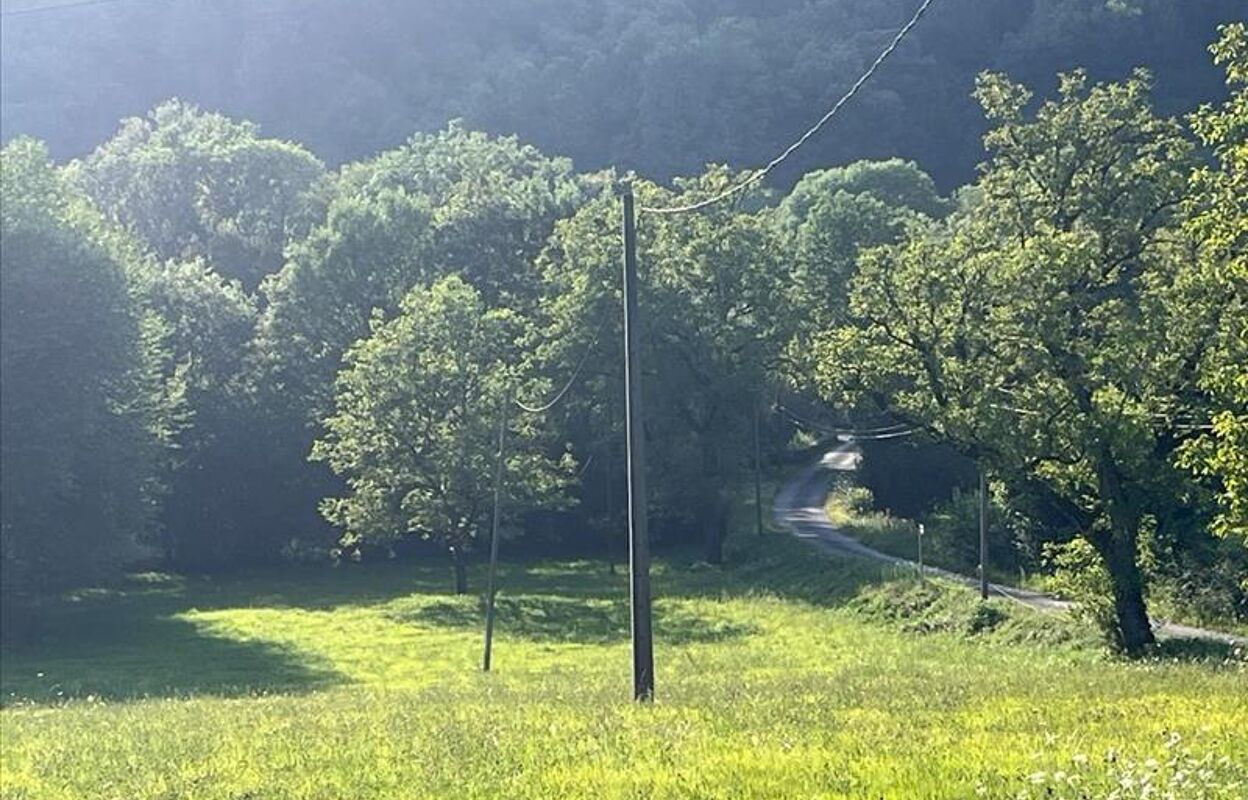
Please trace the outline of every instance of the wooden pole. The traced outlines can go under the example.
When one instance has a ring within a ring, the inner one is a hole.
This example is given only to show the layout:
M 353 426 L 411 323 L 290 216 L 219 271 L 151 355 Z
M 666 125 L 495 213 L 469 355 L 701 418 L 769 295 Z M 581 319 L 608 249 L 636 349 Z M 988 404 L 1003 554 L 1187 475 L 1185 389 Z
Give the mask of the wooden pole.
M 925 574 L 923 558 L 923 539 L 925 531 L 924 524 L 920 522 L 917 526 L 918 570 L 920 581 L 925 581 Z
M 623 197 L 623 223 L 624 257 L 623 269 L 627 479 L 629 508 L 628 513 L 630 552 L 630 595 L 634 699 L 640 702 L 652 702 L 654 693 L 654 675 L 649 569 L 647 503 L 645 465 L 644 418 L 642 400 L 640 358 L 640 322 L 638 312 L 635 214 L 632 187 L 625 185 Z
M 485 629 L 482 662 L 482 671 L 489 672 L 491 668 L 492 640 L 495 615 L 496 573 L 499 546 L 499 532 L 501 512 L 503 474 L 505 462 L 505 432 L 510 394 L 503 399 L 499 414 L 494 484 L 493 512 L 487 584 Z
M 987 600 L 989 596 L 989 585 L 987 573 L 988 547 L 988 506 L 986 473 L 982 466 L 980 470 L 979 493 L 979 519 L 980 587 L 981 599 Z
M 761 481 L 761 457 L 760 434 L 761 399 L 756 398 L 755 403 L 753 423 L 753 450 L 754 472 L 754 490 L 756 525 L 756 532 L 758 536 L 763 536 L 763 519 Z
M 614 392 L 617 385 L 611 385 L 606 393 L 605 402 L 607 410 L 607 421 L 608 435 L 603 447 L 604 456 L 603 463 L 603 470 L 606 522 L 606 554 L 610 574 L 614 576 L 616 572 L 616 563 L 615 559 L 618 530 L 614 528 L 615 518 L 615 501 L 613 487 L 614 470 L 613 470 L 615 453 L 614 448 L 615 441 L 612 428 L 615 418 Z

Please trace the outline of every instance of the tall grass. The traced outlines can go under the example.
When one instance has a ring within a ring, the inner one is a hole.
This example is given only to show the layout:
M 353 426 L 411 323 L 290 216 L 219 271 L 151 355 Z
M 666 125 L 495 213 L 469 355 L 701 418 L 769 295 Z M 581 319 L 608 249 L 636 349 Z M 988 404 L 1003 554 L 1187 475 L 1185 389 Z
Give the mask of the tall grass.
M 479 673 L 480 600 L 448 595 L 446 570 L 401 564 L 301 570 L 215 579 L 146 576 L 117 589 L 78 597 L 53 610 L 41 644 L 3 651 L 1 797 L 53 800 L 203 798 L 593 798 L 898 798 L 1183 797 L 1242 798 L 1248 785 L 1248 664 L 1225 650 L 1136 663 L 1113 661 L 1068 624 L 995 602 L 983 607 L 961 588 L 890 575 L 867 563 L 826 557 L 782 535 L 742 536 L 721 569 L 673 553 L 655 564 L 657 703 L 645 708 L 628 701 L 627 580 L 590 561 L 508 564 L 503 571 L 494 673 Z

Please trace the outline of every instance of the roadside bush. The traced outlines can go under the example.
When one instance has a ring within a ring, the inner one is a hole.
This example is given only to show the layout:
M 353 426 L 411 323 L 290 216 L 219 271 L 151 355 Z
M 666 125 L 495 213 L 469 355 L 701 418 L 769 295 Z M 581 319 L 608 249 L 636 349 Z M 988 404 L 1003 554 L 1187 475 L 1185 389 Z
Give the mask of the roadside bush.
M 965 491 L 955 486 L 950 497 L 934 506 L 922 519 L 925 526 L 925 548 L 931 555 L 932 560 L 964 574 L 975 574 L 979 564 L 979 500 L 977 491 Z M 1003 493 L 993 486 L 989 491 L 988 548 L 988 569 L 1015 574 L 1022 570 L 1033 570 L 1039 565 L 1027 556 L 1026 538 L 1029 521 L 1010 508 Z
M 1092 545 L 1083 538 L 1077 538 L 1065 543 L 1051 543 L 1045 546 L 1045 560 L 1054 572 L 1050 588 L 1056 594 L 1075 603 L 1073 614 L 1092 623 L 1108 637 L 1112 638 L 1116 620 L 1109 575 Z

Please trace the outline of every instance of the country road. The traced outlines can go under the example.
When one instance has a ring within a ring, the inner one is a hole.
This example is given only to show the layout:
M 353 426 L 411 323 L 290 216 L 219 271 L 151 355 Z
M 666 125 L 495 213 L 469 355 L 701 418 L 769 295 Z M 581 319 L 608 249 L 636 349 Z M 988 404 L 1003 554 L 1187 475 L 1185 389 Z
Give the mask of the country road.
M 861 457 L 852 444 L 844 444 L 830 451 L 818 462 L 802 470 L 780 488 L 775 497 L 773 507 L 775 521 L 798 538 L 811 542 L 827 550 L 893 564 L 918 571 L 919 565 L 915 562 L 878 551 L 843 533 L 827 518 L 824 507 L 832 472 L 856 470 Z M 994 583 L 989 583 L 989 592 L 1042 611 L 1057 613 L 1069 612 L 1072 603 L 1052 595 Z M 1217 641 L 1236 646 L 1248 646 L 1248 639 L 1237 635 L 1155 620 L 1154 629 L 1159 636 L 1178 639 L 1204 639 Z M 941 577 L 978 588 L 979 579 L 925 565 L 924 574 Z

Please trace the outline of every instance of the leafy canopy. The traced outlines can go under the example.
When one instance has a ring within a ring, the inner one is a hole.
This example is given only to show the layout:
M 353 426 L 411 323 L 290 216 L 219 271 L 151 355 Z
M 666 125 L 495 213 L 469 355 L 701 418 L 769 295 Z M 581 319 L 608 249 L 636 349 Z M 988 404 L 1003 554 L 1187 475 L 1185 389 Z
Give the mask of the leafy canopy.
M 323 501 L 322 510 L 328 520 L 342 529 L 347 547 L 365 540 L 383 541 L 410 534 L 442 543 L 458 563 L 481 535 L 489 514 L 498 420 L 521 382 L 523 360 L 517 344 L 523 331 L 524 321 L 510 310 L 487 308 L 476 290 L 460 278 L 451 275 L 425 287 L 415 287 L 403 298 L 398 315 L 390 320 L 374 315 L 371 335 L 352 346 L 336 382 L 334 413 L 324 420 L 325 434 L 313 445 L 312 459 L 324 461 L 347 482 L 348 494 Z M 549 456 L 532 418 L 524 416 L 512 420 L 507 434 L 506 488 L 509 504 L 522 507 L 554 498 L 565 481 L 565 461 Z
M 1129 650 L 1151 641 L 1138 566 L 1137 538 L 1148 517 L 1161 519 L 1175 506 L 1181 480 L 1168 457 L 1190 429 L 1191 399 L 1187 390 L 1220 310 L 1214 298 L 1185 291 L 1193 279 L 1193 264 L 1179 236 L 1175 216 L 1185 194 L 1190 148 L 1176 123 L 1152 114 L 1147 101 L 1148 77 L 1141 73 L 1122 83 L 1090 85 L 1078 71 L 1061 77 L 1059 98 L 1026 115 L 1031 92 L 999 75 L 984 75 L 976 92 L 994 126 L 984 140 L 991 154 L 968 211 L 905 244 L 869 251 L 860 261 L 849 298 L 852 322 L 824 337 L 820 378 L 826 394 L 875 401 L 1044 495 L 1097 550 L 1113 579 L 1116 605 L 1115 636 Z

